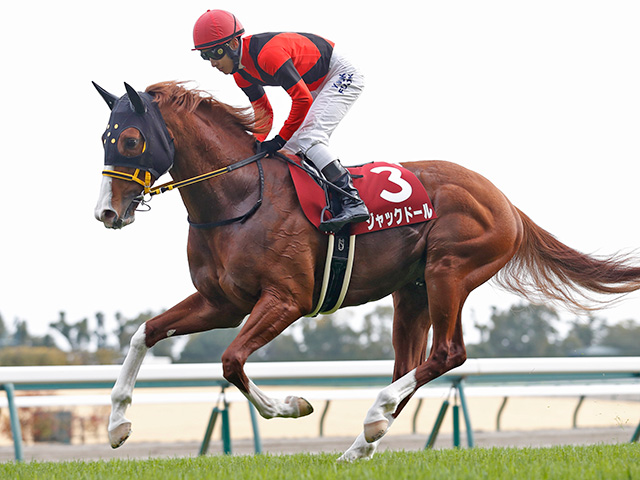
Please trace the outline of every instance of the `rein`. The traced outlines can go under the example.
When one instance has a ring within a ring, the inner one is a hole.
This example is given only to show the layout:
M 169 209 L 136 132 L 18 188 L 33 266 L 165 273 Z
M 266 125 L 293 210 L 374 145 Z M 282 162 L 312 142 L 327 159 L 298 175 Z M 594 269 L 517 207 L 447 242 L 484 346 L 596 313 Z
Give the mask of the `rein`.
M 145 171 L 145 177 L 143 181 L 139 176 L 142 170 L 138 169 L 132 174 L 110 170 L 103 170 L 102 175 L 109 177 L 134 182 L 140 184 L 144 189 L 142 194 L 134 199 L 135 202 L 150 209 L 148 202 L 156 195 L 195 184 L 233 171 L 248 165 L 252 163 L 257 162 L 260 180 L 259 187 L 259 198 L 251 209 L 243 215 L 229 219 L 217 222 L 203 223 L 195 223 L 188 219 L 189 224 L 194 228 L 207 229 L 236 222 L 242 222 L 249 218 L 261 206 L 263 199 L 264 175 L 263 169 L 260 160 L 266 156 L 267 152 L 262 152 L 223 168 L 187 179 L 175 182 L 169 182 L 151 189 L 151 175 L 149 171 Z M 144 199 L 144 195 L 149 195 L 148 199 Z
M 259 170 L 259 198 L 250 210 L 243 215 L 221 221 L 205 223 L 195 223 L 188 218 L 189 225 L 198 229 L 209 229 L 237 222 L 244 222 L 257 211 L 262 204 L 264 185 L 264 172 L 260 160 L 267 156 L 267 152 L 262 152 L 225 167 L 181 181 L 169 182 L 151 189 L 151 175 L 149 171 L 144 171 L 145 175 L 144 180 L 139 177 L 142 169 L 136 169 L 133 174 L 111 170 L 103 170 L 102 175 L 109 177 L 139 183 L 144 188 L 143 193 L 134 199 L 137 204 L 150 210 L 149 201 L 156 195 L 195 184 L 233 171 L 256 162 Z M 356 199 L 349 194 L 310 169 L 293 161 L 284 155 L 278 153 L 273 156 L 306 172 L 319 183 L 325 185 L 330 189 L 337 191 L 341 194 Z M 145 199 L 144 195 L 149 195 L 149 199 Z

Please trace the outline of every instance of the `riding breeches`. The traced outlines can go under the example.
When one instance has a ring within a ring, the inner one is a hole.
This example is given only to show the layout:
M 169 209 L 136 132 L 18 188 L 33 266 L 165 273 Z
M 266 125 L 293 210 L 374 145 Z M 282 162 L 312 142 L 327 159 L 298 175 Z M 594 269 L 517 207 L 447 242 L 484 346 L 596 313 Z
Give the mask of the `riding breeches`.
M 334 50 L 331 58 L 329 70 L 326 79 L 320 87 L 311 93 L 314 100 L 301 126 L 293 135 L 286 144 L 284 148 L 294 154 L 302 153 L 320 170 L 339 157 L 329 150 L 329 138 L 340 122 L 360 95 L 364 87 L 364 76 L 349 61 Z

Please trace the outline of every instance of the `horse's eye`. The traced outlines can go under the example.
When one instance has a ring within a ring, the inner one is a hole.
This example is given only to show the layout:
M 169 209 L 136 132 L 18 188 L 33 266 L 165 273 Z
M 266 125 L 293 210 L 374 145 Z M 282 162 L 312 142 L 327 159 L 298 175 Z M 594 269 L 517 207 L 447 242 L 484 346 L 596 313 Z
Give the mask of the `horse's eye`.
M 140 143 L 140 139 L 134 138 L 127 138 L 125 142 L 125 147 L 128 149 L 132 149 L 136 148 L 139 144 Z

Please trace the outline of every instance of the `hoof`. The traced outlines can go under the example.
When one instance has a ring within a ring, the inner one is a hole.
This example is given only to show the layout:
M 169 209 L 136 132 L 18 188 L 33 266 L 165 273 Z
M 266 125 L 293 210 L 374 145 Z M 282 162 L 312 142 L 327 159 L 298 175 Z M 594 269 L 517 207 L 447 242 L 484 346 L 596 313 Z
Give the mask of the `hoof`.
M 300 414 L 301 417 L 306 416 L 311 414 L 314 410 L 312 406 L 308 401 L 303 398 L 298 398 L 298 407 Z
M 389 424 L 388 420 L 380 420 L 375 422 L 364 425 L 364 434 L 366 442 L 371 443 L 376 441 L 382 438 L 385 434 L 388 428 Z
M 120 447 L 129 437 L 131 433 L 131 422 L 126 422 L 119 425 L 112 430 L 108 432 L 110 444 L 113 449 Z
M 290 396 L 285 398 L 285 403 L 293 406 L 297 410 L 297 414 L 290 415 L 295 418 L 306 416 L 310 414 L 314 411 L 310 403 L 306 400 L 302 398 L 294 396 Z
M 349 463 L 364 460 L 370 460 L 373 456 L 377 448 L 377 443 L 367 443 L 364 438 L 364 433 L 361 433 L 356 439 L 350 448 L 341 456 L 337 460 L 338 463 Z

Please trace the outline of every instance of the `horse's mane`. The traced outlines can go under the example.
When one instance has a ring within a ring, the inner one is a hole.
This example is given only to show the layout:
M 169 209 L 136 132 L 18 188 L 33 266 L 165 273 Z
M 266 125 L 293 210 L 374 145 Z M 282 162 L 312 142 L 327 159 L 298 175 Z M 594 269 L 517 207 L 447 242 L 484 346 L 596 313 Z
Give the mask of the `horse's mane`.
M 219 118 L 224 119 L 252 133 L 267 133 L 267 114 L 261 110 L 254 111 L 252 107 L 233 107 L 217 100 L 210 93 L 194 88 L 185 88 L 184 84 L 188 82 L 167 81 L 154 84 L 147 87 L 146 92 L 153 96 L 160 107 L 168 106 L 191 113 L 195 112 L 201 105 Z

